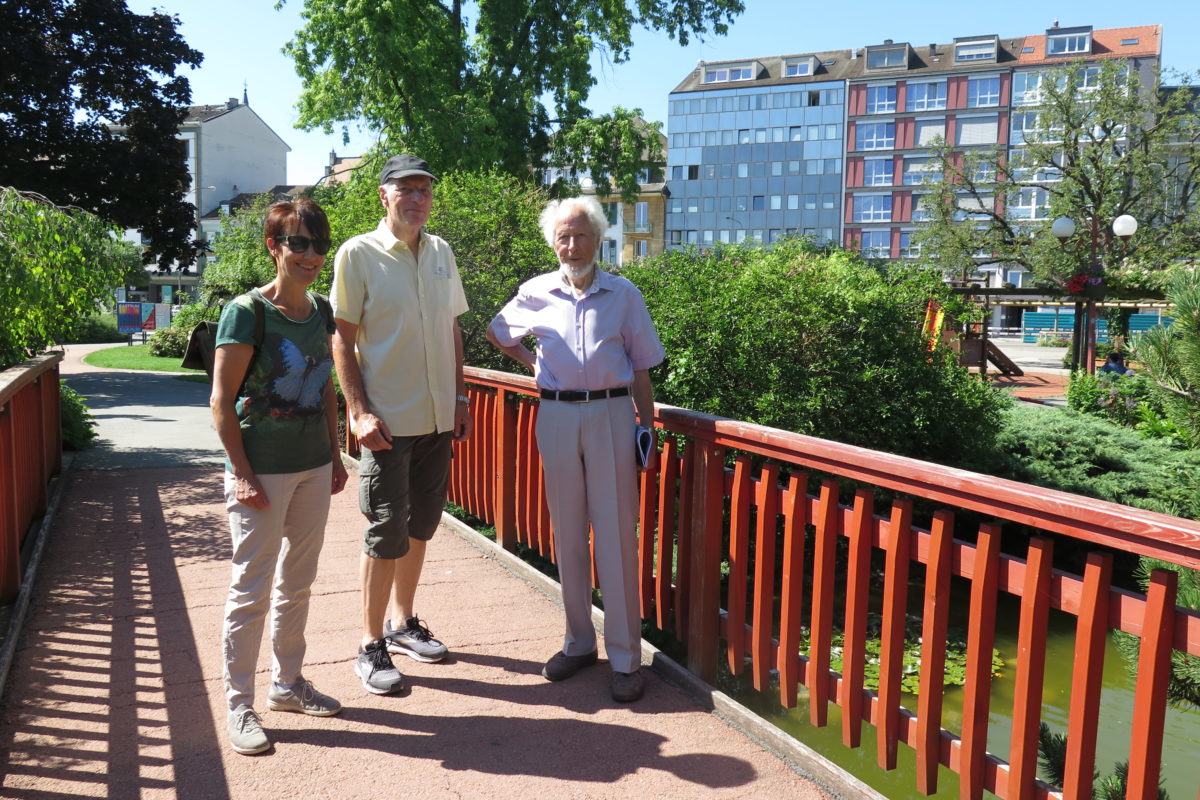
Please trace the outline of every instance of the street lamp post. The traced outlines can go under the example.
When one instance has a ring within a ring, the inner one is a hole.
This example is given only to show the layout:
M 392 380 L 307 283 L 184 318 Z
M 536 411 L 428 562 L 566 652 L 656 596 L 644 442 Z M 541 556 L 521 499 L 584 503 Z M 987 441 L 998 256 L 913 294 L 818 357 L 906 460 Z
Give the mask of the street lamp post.
M 1078 281 L 1078 285 L 1070 290 L 1086 294 L 1086 300 L 1077 298 L 1072 353 L 1072 369 L 1078 369 L 1082 362 L 1088 374 L 1095 374 L 1095 364 L 1097 313 L 1096 296 L 1104 293 L 1104 266 L 1100 258 L 1101 250 L 1110 250 L 1113 235 L 1126 243 L 1136 231 L 1139 223 L 1130 214 L 1122 214 L 1113 220 L 1110 233 L 1102 228 L 1100 221 L 1096 216 L 1089 218 L 1087 231 L 1088 263 L 1086 276 L 1081 273 L 1073 277 L 1069 288 Z M 1074 221 L 1067 217 L 1061 217 L 1054 220 L 1051 226 L 1051 232 L 1064 246 L 1075 235 L 1077 227 Z

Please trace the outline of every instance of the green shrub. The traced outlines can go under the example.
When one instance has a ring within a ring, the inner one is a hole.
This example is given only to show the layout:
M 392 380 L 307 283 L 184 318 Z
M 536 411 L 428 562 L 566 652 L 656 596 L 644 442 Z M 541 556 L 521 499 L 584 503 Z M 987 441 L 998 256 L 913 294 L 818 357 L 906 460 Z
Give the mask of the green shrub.
M 116 317 L 114 312 L 92 314 L 81 318 L 66 338 L 69 343 L 85 344 L 90 343 L 104 343 L 123 342 L 128 339 L 128 334 L 118 332 Z
M 1143 374 L 1121 376 L 1108 373 L 1087 374 L 1081 370 L 1072 373 L 1067 392 L 1068 406 L 1081 413 L 1100 417 L 1118 425 L 1134 429 L 1147 438 L 1162 438 L 1177 446 L 1184 446 L 1183 437 L 1162 408 L 1160 396 L 1151 380 Z
M 64 383 L 60 383 L 60 412 L 63 442 L 63 447 L 68 450 L 79 451 L 91 447 L 96 436 L 94 416 L 92 416 L 84 398 Z
M 1134 431 L 1073 410 L 1013 405 L 1003 413 L 995 449 L 971 453 L 957 465 L 983 473 L 1191 519 L 1200 519 L 1200 451 L 1174 449 L 1167 441 L 1143 438 Z
M 624 267 L 621 273 L 642 290 L 666 351 L 666 361 L 653 372 L 658 399 L 683 407 L 928 460 L 951 461 L 964 452 L 989 446 L 1005 398 L 956 363 L 954 354 L 940 347 L 932 351 L 921 330 L 928 300 L 946 293 L 940 275 L 896 266 L 883 273 L 849 252 L 817 249 L 805 240 L 791 238 L 768 249 L 722 245 L 704 253 L 688 250 L 640 260 Z
M 172 325 L 173 326 L 156 330 L 149 339 L 148 346 L 149 354 L 156 357 L 183 358 L 191 328 L 184 329 L 183 327 Z

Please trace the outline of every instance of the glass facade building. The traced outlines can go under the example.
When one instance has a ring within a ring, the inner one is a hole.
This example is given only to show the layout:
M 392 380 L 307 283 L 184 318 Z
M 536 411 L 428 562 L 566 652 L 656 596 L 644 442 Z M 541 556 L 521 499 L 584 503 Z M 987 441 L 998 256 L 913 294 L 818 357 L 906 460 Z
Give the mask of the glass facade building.
M 669 96 L 666 237 L 667 248 L 689 244 L 705 247 L 721 242 L 773 242 L 786 233 L 801 233 L 832 241 L 838 240 L 845 143 L 845 82 L 810 80 L 766 85 L 737 85 L 755 82 L 747 77 L 728 78 L 733 71 L 707 70 L 700 90 L 673 93 Z

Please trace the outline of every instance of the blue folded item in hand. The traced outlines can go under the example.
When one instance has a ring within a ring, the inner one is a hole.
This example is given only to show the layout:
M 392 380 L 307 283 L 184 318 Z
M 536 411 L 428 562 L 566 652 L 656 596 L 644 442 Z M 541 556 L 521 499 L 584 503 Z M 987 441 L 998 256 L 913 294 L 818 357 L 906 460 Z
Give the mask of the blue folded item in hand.
M 646 468 L 649 462 L 654 446 L 654 435 L 650 429 L 640 425 L 635 425 L 635 454 L 639 468 Z

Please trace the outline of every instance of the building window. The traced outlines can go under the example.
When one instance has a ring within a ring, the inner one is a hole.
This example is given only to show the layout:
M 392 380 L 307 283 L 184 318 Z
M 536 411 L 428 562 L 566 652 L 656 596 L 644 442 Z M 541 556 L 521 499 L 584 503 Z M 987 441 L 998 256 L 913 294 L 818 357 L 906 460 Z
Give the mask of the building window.
M 634 257 L 643 258 L 648 255 L 648 240 L 634 240 Z
M 957 121 L 956 140 L 956 145 L 972 145 L 995 144 L 998 140 L 998 116 L 993 114 L 983 116 L 959 117 Z
M 868 86 L 866 96 L 866 114 L 895 113 L 896 109 L 896 85 L 887 86 Z
M 714 69 L 705 71 L 705 83 L 714 83 L 730 81 L 748 80 L 752 79 L 752 68 L 748 66 L 743 67 L 737 67 Z
M 1008 195 L 1007 212 L 1014 219 L 1046 219 L 1049 214 L 1049 196 L 1046 190 L 1038 187 L 1025 187 Z
M 937 176 L 934 171 L 937 167 L 937 163 L 932 157 L 906 157 L 904 161 L 902 185 L 918 185 L 936 180 Z
M 682 198 L 670 198 L 668 209 L 669 213 L 683 213 L 683 203 Z
M 914 259 L 921 257 L 921 245 L 914 240 L 913 232 L 904 231 L 900 233 L 900 254 L 901 258 Z
M 686 209 L 688 213 L 695 213 L 699 212 L 699 197 L 691 197 L 686 199 Z
M 752 196 L 752 210 L 757 211 L 765 210 L 765 196 L 759 195 Z
M 813 71 L 812 58 L 799 61 L 785 63 L 784 73 L 785 77 L 800 77 L 812 75 Z
M 962 194 L 957 197 L 956 204 L 955 219 L 960 221 L 965 219 L 978 220 L 985 220 L 990 218 L 990 213 L 994 207 L 994 196 L 977 196 L 969 194 Z
M 861 252 L 864 257 L 871 258 L 888 258 L 890 254 L 890 242 L 891 234 L 889 230 L 880 230 L 868 231 L 864 230 L 861 234 Z
M 929 203 L 933 201 L 927 196 L 919 195 L 914 195 L 911 217 L 911 221 L 916 222 L 925 222 L 931 220 L 931 215 L 929 209 Z
M 1046 44 L 1046 52 L 1047 56 L 1064 55 L 1091 54 L 1091 34 L 1086 32 L 1076 32 L 1065 34 L 1047 35 Z
M 853 222 L 869 222 L 892 221 L 892 195 L 857 195 L 853 197 L 852 218 Z
M 997 51 L 997 40 L 992 38 L 984 39 L 960 41 L 955 43 L 955 61 L 960 62 L 965 62 L 987 60 L 995 60 Z
M 1037 104 L 1041 102 L 1041 87 L 1044 76 L 1042 72 L 1018 72 L 1013 75 L 1013 86 L 1012 105 L 1021 105 Z
M 946 108 L 947 98 L 947 84 L 944 80 L 934 82 L 909 83 L 907 87 L 906 110 L 915 111 L 942 110 Z
M 1038 121 L 1039 115 L 1037 111 L 1014 111 L 1011 116 L 1010 145 L 1015 147 L 1024 143 L 1028 137 L 1038 132 Z
M 935 119 L 915 119 L 914 145 L 918 147 L 932 147 L 938 138 L 944 139 L 945 133 L 945 119 L 940 117 Z
M 968 88 L 967 107 L 982 107 L 999 105 L 1000 99 L 1000 76 L 984 76 L 982 77 L 972 77 L 968 79 Z
M 1131 46 L 1139 44 L 1139 38 L 1126 38 L 1121 40 L 1120 44 L 1123 46 Z
M 893 149 L 895 145 L 895 122 L 878 122 L 876 123 L 859 123 L 856 128 L 855 150 L 863 150 Z
M 863 186 L 869 186 L 892 185 L 894 178 L 894 164 L 892 158 L 873 158 L 864 160 L 864 171 Z
M 868 69 L 879 69 L 900 67 L 905 66 L 905 48 L 891 48 L 893 49 L 872 50 L 867 53 L 867 65 Z
M 799 210 L 799 195 L 792 194 L 787 196 L 787 206 L 788 210 Z
M 821 194 L 822 209 L 834 209 L 836 202 L 836 195 L 832 194 Z
M 769 198 L 769 210 L 782 210 L 782 195 L 771 195 Z

